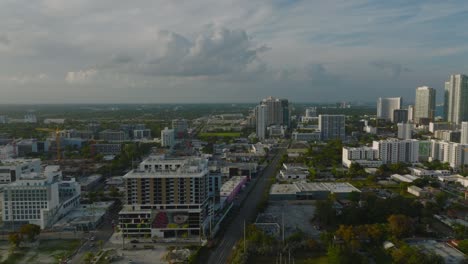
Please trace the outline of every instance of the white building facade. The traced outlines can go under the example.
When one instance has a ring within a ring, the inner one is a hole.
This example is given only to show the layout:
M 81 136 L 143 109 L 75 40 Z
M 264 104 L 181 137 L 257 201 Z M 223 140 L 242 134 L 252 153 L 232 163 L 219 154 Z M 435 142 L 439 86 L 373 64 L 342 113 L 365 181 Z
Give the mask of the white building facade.
M 393 122 L 393 118 L 394 110 L 401 109 L 402 103 L 402 97 L 395 97 L 393 98 L 378 98 L 377 103 L 377 118 L 389 120 Z
M 414 116 L 414 121 L 419 124 L 422 118 L 432 121 L 434 121 L 435 109 L 435 105 L 436 93 L 435 89 L 431 88 L 427 86 L 423 86 L 416 89 L 416 96 Z
M 445 120 L 452 123 L 459 124 L 463 121 L 468 121 L 468 76 L 460 74 L 451 75 L 449 79 L 445 84 L 445 97 L 444 106 Z
M 164 147 L 170 147 L 174 146 L 175 142 L 175 133 L 174 129 L 168 129 L 166 126 L 165 129 L 161 131 L 161 146 Z
M 80 186 L 74 179 L 64 182 L 59 166 L 48 166 L 40 173 L 22 174 L 20 178 L 4 187 L 3 196 L 3 211 L 2 220 L 7 223 L 23 224 L 28 223 L 37 225 L 44 229 L 48 228 L 74 208 L 79 207 L 80 195 Z

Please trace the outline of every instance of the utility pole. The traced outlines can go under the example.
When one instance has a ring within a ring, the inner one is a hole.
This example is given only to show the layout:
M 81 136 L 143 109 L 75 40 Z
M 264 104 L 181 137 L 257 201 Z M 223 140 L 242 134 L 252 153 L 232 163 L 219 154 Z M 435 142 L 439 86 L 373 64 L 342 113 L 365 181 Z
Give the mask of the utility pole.
M 246 223 L 244 219 L 244 253 L 246 253 Z
M 285 239 L 284 224 L 284 213 L 282 213 L 282 228 L 281 226 L 282 230 L 282 240 L 284 246 Z

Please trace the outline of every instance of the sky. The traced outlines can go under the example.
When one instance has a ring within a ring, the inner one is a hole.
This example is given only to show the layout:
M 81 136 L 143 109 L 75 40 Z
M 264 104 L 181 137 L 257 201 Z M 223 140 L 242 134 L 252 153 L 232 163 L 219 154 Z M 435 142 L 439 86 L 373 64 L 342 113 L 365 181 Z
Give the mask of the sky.
M 450 74 L 468 73 L 468 1 L 396 0 L 213 0 L 98 0 L 0 0 L 0 103 L 171 103 L 256 102 L 269 95 L 286 98 L 293 102 L 327 102 L 350 101 L 374 102 L 378 97 L 402 96 L 405 104 L 413 101 L 416 87 L 426 85 L 437 88 L 437 101 L 442 102 L 443 85 Z

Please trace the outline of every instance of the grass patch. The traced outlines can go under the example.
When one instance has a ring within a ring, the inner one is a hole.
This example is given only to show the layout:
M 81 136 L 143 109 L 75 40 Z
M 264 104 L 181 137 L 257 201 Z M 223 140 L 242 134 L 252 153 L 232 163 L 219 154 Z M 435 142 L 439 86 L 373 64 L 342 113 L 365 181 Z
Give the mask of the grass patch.
M 301 264 L 328 264 L 329 262 L 328 256 L 319 256 L 319 257 L 304 259 L 305 260 L 300 260 L 296 261 L 296 263 Z
M 51 253 L 55 253 L 58 251 L 66 251 L 71 252 L 73 251 L 80 246 L 80 240 L 52 240 L 50 241 L 42 241 L 39 245 L 38 249 L 40 252 Z
M 13 264 L 20 263 L 20 262 L 25 256 L 27 252 L 25 251 L 19 251 L 9 255 L 8 258 L 3 261 L 2 264 Z
M 241 135 L 241 133 L 239 132 L 207 132 L 199 134 L 201 135 L 199 136 L 203 137 L 240 137 Z

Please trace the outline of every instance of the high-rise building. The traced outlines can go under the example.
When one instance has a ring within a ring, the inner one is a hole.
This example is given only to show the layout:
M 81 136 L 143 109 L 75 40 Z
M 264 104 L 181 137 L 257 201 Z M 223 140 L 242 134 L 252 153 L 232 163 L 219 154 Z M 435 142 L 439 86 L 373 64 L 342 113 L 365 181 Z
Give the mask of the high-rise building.
M 398 124 L 399 123 L 404 123 L 408 122 L 408 110 L 404 109 L 395 109 L 393 113 L 393 122 Z
M 151 156 L 141 162 L 138 168 L 129 172 L 123 177 L 126 188 L 126 204 L 119 214 L 119 224 L 125 238 L 148 238 L 172 239 L 183 238 L 186 242 L 187 238 L 198 239 L 207 232 L 208 223 L 209 177 L 208 160 L 200 157 L 171 158 L 163 156 Z
M 321 132 L 321 139 L 324 140 L 339 139 L 344 140 L 345 138 L 345 116 L 343 115 L 319 115 L 319 129 Z
M 256 106 L 255 110 L 256 124 L 256 135 L 258 139 L 263 140 L 264 140 L 266 136 L 267 120 L 267 105 L 263 104 L 259 104 L 261 105 Z
M 445 114 L 446 121 L 454 123 L 459 124 L 463 121 L 468 121 L 468 76 L 460 74 L 450 75 L 449 81 L 445 82 L 445 99 L 444 106 Z
M 166 126 L 165 129 L 161 131 L 161 146 L 164 147 L 170 147 L 174 146 L 175 142 L 175 134 L 174 129 L 168 129 Z
M 408 122 L 413 122 L 414 120 L 414 106 L 412 105 L 408 105 Z
M 184 138 L 185 134 L 188 130 L 188 121 L 185 119 L 175 119 L 173 120 L 172 121 L 172 129 L 174 130 L 175 138 L 178 139 Z
M 461 125 L 461 138 L 460 143 L 463 144 L 468 144 L 468 122 L 462 122 Z
M 422 117 L 423 118 L 430 121 L 434 121 L 435 109 L 435 105 L 436 93 L 435 89 L 431 88 L 427 86 L 417 87 L 416 92 L 415 108 L 414 115 L 414 121 L 420 125 Z
M 398 123 L 398 138 L 401 139 L 411 139 L 412 137 L 413 124 L 411 123 Z
M 263 99 L 260 104 L 267 106 L 266 119 L 266 126 L 274 125 L 278 125 L 289 126 L 290 120 L 290 116 L 289 103 L 287 99 L 281 99 L 275 98 L 270 96 L 270 97 Z
M 402 103 L 402 97 L 395 97 L 393 98 L 379 98 L 377 101 L 377 118 L 389 120 L 393 122 L 394 122 L 393 118 L 394 110 L 399 109 L 401 109 Z
M 79 204 L 81 194 L 80 189 L 80 185 L 74 179 L 66 181 L 62 179 L 62 175 L 59 166 L 48 166 L 41 172 L 22 173 L 20 177 L 15 181 L 3 187 L 3 213 L 2 218 L 4 222 L 17 224 L 24 223 L 36 224 L 43 229 L 50 227 L 61 218 L 74 208 L 80 205 Z

